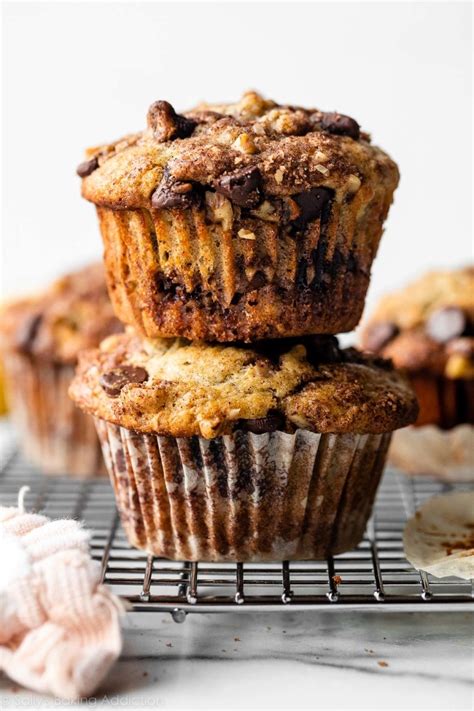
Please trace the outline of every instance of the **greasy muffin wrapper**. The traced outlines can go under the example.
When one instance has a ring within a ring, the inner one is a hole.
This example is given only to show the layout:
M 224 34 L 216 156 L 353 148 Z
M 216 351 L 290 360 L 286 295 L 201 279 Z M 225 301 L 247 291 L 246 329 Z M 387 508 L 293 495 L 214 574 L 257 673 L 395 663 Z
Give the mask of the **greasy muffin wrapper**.
M 92 419 L 77 408 L 68 395 L 68 389 L 74 374 L 74 366 L 66 364 L 50 363 L 13 352 L 4 353 L 3 359 L 10 412 L 20 438 L 21 446 L 26 456 L 45 473 L 86 477 L 105 474 L 105 470 L 100 446 Z
M 474 579 L 474 492 L 458 491 L 433 497 L 427 501 L 406 524 L 403 538 L 406 557 L 415 568 L 423 570 L 438 578 L 454 576 L 466 579 Z
M 376 253 L 395 185 L 369 182 L 354 195 L 338 190 L 329 208 L 294 235 L 278 218 L 274 221 L 238 216 L 219 222 L 209 221 L 204 205 L 183 209 L 118 209 L 98 207 L 110 297 L 118 317 L 147 337 L 182 336 L 192 340 L 245 341 L 320 333 L 338 333 L 352 330 L 360 319 L 369 282 L 371 265 Z M 229 213 L 234 209 L 227 200 Z
M 239 431 L 210 440 L 196 437 L 180 438 L 138 433 L 96 418 L 96 424 L 125 532 L 132 545 L 155 555 L 178 560 L 227 561 L 252 561 L 304 559 L 319 559 L 354 548 L 361 540 L 370 515 L 391 434 L 318 434 L 299 429 L 293 435 L 278 431 L 260 435 Z
M 442 430 L 433 425 L 410 427 L 403 428 L 394 433 L 389 452 L 389 462 L 409 474 L 416 475 L 425 475 L 451 481 L 474 481 L 474 425 L 463 424 L 448 430 Z

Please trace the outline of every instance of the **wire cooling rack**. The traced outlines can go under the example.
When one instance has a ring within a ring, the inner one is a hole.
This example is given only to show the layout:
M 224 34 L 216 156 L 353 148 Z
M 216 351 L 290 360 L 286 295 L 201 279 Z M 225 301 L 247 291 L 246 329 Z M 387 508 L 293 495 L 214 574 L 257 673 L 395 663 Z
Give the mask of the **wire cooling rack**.
M 412 567 L 404 557 L 402 536 L 405 522 L 425 499 L 454 488 L 427 478 L 409 478 L 392 471 L 386 471 L 377 498 L 374 513 L 362 542 L 355 550 L 323 561 L 298 561 L 275 563 L 225 564 L 175 562 L 151 557 L 129 546 L 116 513 L 113 494 L 107 478 L 79 481 L 66 477 L 44 477 L 24 461 L 13 447 L 3 460 L 0 477 L 0 502 L 4 505 L 15 505 L 20 486 L 28 485 L 31 489 L 26 500 L 27 509 L 40 511 L 51 517 L 72 517 L 81 519 L 92 532 L 92 555 L 101 563 L 103 580 L 118 594 L 129 600 L 135 612 L 170 612 L 176 622 L 183 622 L 188 612 L 262 611 L 322 609 L 336 611 L 360 609 L 364 610 L 405 611 L 440 610 L 449 611 L 474 609 L 472 583 L 455 578 L 437 579 Z

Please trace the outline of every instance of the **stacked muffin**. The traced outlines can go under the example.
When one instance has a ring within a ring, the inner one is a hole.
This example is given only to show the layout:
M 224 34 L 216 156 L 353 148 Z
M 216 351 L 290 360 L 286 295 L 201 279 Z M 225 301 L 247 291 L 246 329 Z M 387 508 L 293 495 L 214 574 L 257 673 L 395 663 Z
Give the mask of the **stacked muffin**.
M 467 267 L 459 269 L 431 272 L 400 290 L 384 297 L 363 329 L 361 343 L 366 350 L 393 360 L 395 366 L 407 372 L 419 400 L 420 412 L 415 427 L 402 430 L 395 437 L 390 450 L 391 460 L 405 471 L 416 474 L 428 474 L 456 480 L 473 479 L 474 473 L 474 268 Z
M 103 264 L 92 264 L 57 280 L 41 293 L 9 303 L 3 307 L 0 316 L 0 349 L 5 372 L 5 382 L 10 410 L 24 451 L 28 458 L 44 472 L 52 474 L 67 474 L 85 477 L 105 472 L 99 442 L 91 419 L 76 409 L 67 394 L 80 350 L 97 346 L 105 337 L 122 329 L 121 324 L 115 316 L 106 290 Z
M 354 120 L 343 115 L 274 104 L 251 91 L 236 104 L 202 105 L 181 116 L 165 100 L 154 103 L 148 111 L 148 127 L 113 144 L 92 149 L 78 169 L 84 197 L 96 204 L 105 248 L 107 283 L 116 314 L 128 326 L 127 333 L 105 339 L 100 348 L 84 354 L 69 393 L 81 408 L 94 415 L 124 527 L 132 544 L 168 558 L 235 561 L 316 558 L 350 549 L 360 541 L 370 512 L 392 430 L 413 422 L 418 412 L 415 397 L 406 382 L 387 362 L 340 349 L 333 333 L 354 329 L 362 312 L 372 264 L 398 178 L 397 165 L 362 133 Z

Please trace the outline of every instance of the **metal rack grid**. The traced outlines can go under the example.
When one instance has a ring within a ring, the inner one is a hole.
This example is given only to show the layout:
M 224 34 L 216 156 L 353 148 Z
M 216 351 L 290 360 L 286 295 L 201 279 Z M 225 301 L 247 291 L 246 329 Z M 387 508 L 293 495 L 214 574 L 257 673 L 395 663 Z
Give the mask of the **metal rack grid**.
M 14 447 L 5 458 L 0 476 L 0 500 L 3 505 L 14 505 L 20 486 L 28 485 L 31 490 L 26 500 L 27 507 L 53 517 L 66 516 L 82 519 L 92 532 L 92 555 L 101 563 L 103 580 L 118 594 L 129 600 L 135 612 L 170 612 L 177 623 L 185 620 L 187 612 L 203 612 L 297 610 L 303 609 L 405 611 L 440 610 L 449 611 L 474 609 L 472 583 L 454 578 L 438 579 L 414 569 L 404 557 L 402 537 L 405 521 L 425 499 L 454 487 L 425 478 L 412 479 L 391 471 L 386 472 L 377 497 L 374 513 L 362 542 L 355 550 L 323 561 L 301 561 L 274 563 L 224 564 L 177 562 L 154 558 L 130 547 L 119 522 L 109 481 L 103 478 L 80 481 L 65 477 L 43 477 L 23 460 Z

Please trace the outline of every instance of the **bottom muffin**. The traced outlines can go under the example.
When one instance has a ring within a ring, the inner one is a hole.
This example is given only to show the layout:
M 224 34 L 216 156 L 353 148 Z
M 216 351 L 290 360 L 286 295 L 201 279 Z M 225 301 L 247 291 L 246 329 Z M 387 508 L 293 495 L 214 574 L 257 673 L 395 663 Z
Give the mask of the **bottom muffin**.
M 354 548 L 362 538 L 382 471 L 391 432 L 416 420 L 417 402 L 408 384 L 384 361 L 365 358 L 352 349 L 341 351 L 332 337 L 259 343 L 251 348 L 185 342 L 181 340 L 141 340 L 131 332 L 106 339 L 100 348 L 83 354 L 69 393 L 81 408 L 94 415 L 124 528 L 131 543 L 155 555 L 176 559 L 215 561 L 249 561 L 322 558 Z

